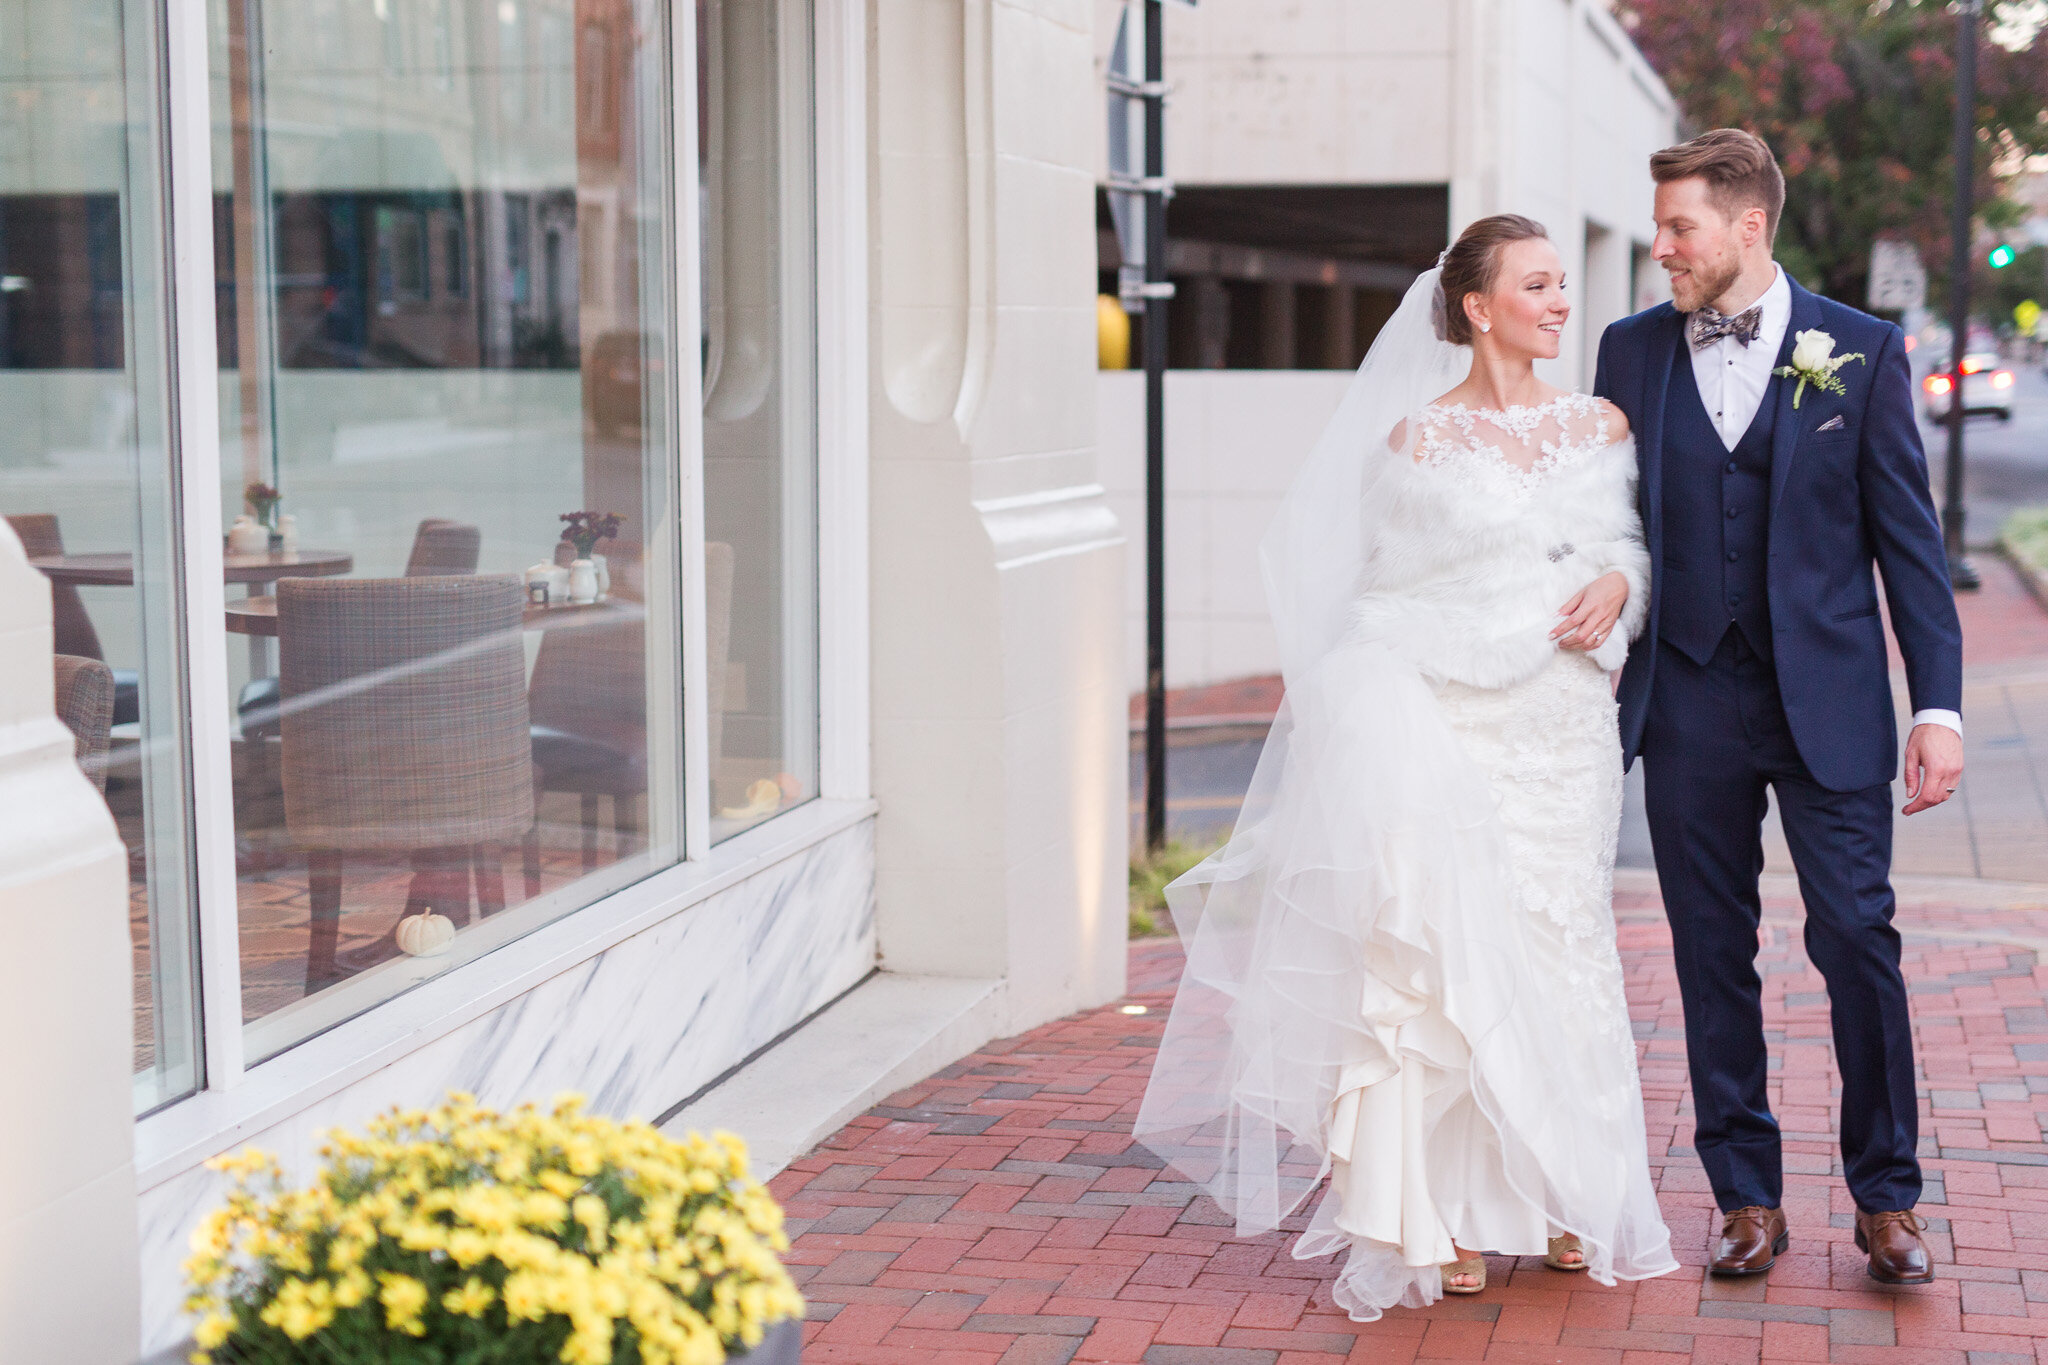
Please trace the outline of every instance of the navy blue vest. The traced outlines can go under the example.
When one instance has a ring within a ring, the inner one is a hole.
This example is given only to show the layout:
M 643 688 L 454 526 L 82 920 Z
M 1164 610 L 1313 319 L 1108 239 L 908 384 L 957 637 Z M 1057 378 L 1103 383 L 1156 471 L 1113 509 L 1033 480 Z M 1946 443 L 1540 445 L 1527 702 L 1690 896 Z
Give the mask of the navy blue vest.
M 1731 625 L 1737 625 L 1753 651 L 1767 660 L 1774 657 L 1767 588 L 1768 520 L 1776 385 L 1768 388 L 1756 416 L 1732 452 L 1727 450 L 1701 399 L 1682 329 L 1666 401 L 1662 459 L 1664 536 L 1659 636 L 1702 665 L 1710 661 Z

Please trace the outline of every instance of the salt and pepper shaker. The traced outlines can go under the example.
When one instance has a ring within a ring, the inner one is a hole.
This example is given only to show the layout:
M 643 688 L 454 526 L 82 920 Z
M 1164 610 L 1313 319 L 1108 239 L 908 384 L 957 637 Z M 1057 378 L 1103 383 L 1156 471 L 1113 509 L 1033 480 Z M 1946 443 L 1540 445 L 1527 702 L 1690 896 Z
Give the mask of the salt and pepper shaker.
M 554 601 L 553 587 L 554 566 L 550 563 L 543 561 L 528 568 L 523 575 L 529 603 L 534 606 L 545 607 L 552 605 Z
M 268 547 L 268 531 L 250 515 L 243 514 L 236 517 L 227 534 L 227 548 L 230 553 L 247 555 L 265 553 Z

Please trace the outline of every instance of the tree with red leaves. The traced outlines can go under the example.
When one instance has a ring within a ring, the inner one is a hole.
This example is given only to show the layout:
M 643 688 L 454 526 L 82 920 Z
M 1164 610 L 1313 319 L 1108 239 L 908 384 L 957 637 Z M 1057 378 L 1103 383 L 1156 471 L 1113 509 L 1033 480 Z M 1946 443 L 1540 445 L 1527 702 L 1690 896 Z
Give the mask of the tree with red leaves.
M 1919 248 L 1937 292 L 1945 286 L 1954 177 L 1952 147 L 1956 14 L 1942 0 L 1616 0 L 1616 13 L 1671 90 L 1690 128 L 1743 127 L 1763 138 L 1778 157 L 1787 181 L 1787 201 L 1777 243 L 1778 258 L 1806 285 L 1848 304 L 1864 306 L 1872 242 L 1881 236 L 1905 238 Z M 1992 0 L 1978 64 L 1976 199 L 1980 221 L 1999 227 L 2015 221 L 2019 212 L 2002 191 L 2028 157 L 2048 153 L 2048 38 L 2042 35 L 2039 0 Z

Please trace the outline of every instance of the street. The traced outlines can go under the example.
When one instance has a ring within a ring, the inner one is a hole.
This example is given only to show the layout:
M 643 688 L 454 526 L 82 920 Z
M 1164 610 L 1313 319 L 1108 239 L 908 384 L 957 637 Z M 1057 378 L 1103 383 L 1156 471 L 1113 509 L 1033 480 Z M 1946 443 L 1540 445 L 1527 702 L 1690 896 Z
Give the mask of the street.
M 2040 365 L 2014 364 L 2014 414 L 2010 422 L 1987 416 L 1971 417 L 1965 428 L 1966 539 L 1972 547 L 1991 545 L 2011 513 L 2020 507 L 2048 503 L 2048 377 Z M 1938 501 L 1945 486 L 1947 430 L 1922 421 L 1921 429 Z

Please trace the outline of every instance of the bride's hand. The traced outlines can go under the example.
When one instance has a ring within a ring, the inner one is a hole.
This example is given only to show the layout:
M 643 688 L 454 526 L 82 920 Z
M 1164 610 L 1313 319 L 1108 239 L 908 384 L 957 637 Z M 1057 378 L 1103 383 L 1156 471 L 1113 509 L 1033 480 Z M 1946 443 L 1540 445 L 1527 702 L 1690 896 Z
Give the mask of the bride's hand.
M 1629 586 L 1627 578 L 1619 572 L 1609 572 L 1586 586 L 1561 608 L 1559 623 L 1550 634 L 1561 648 L 1584 651 L 1598 648 L 1612 631 L 1628 598 Z

